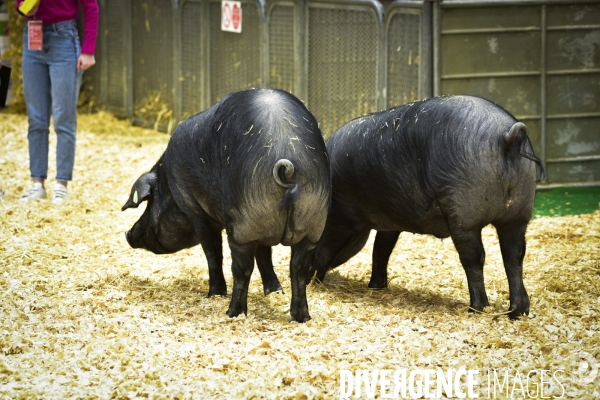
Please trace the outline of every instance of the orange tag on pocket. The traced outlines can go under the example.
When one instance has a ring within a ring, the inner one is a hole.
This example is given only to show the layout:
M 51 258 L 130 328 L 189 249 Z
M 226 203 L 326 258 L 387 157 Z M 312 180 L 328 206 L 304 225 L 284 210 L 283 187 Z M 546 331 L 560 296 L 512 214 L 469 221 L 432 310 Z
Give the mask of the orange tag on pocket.
M 42 25 L 43 27 L 42 21 L 37 20 L 33 20 L 28 22 L 28 50 L 43 50 L 43 36 Z

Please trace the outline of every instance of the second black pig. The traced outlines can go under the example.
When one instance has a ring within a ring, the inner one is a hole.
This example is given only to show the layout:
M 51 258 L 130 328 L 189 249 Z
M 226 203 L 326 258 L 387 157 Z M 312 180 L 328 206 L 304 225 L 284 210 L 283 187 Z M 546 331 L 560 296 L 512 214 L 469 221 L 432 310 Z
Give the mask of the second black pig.
M 293 319 L 300 322 L 310 319 L 306 295 L 306 283 L 311 261 L 325 224 L 331 193 L 329 163 L 323 138 L 315 118 L 297 98 L 283 90 L 258 89 L 232 93 L 209 109 L 185 120 L 174 131 L 164 154 L 149 172 L 141 176 L 132 187 L 129 199 L 122 209 L 136 207 L 147 199 L 148 204 L 142 216 L 125 235 L 133 248 L 144 248 L 156 253 L 170 253 L 201 243 L 208 262 L 210 295 L 227 294 L 222 268 L 221 230 L 225 228 L 232 256 L 233 292 L 227 313 L 231 318 L 247 311 L 247 294 L 255 256 L 265 285 L 265 292 L 276 289 L 279 284 L 270 264 L 270 246 L 281 244 L 293 247 L 290 268 L 292 295 L 290 312 Z
M 313 262 L 319 280 L 323 280 L 327 270 L 342 264 L 363 248 L 372 229 L 377 230 L 373 251 L 372 274 L 369 288 L 387 287 L 387 266 L 389 258 L 401 231 L 433 235 L 439 238 L 451 237 L 467 275 L 471 308 L 481 310 L 489 304 L 484 285 L 483 269 L 485 253 L 481 237 L 481 229 L 491 223 L 497 230 L 510 292 L 510 318 L 529 313 L 529 298 L 523 284 L 522 269 L 526 246 L 525 231 L 532 214 L 536 184 L 536 162 L 541 166 L 540 160 L 534 154 L 526 126 L 500 107 L 485 99 L 468 96 L 452 96 L 430 99 L 376 113 L 353 120 L 340 128 L 328 139 L 327 146 L 331 163 L 333 198 L 327 224 Z

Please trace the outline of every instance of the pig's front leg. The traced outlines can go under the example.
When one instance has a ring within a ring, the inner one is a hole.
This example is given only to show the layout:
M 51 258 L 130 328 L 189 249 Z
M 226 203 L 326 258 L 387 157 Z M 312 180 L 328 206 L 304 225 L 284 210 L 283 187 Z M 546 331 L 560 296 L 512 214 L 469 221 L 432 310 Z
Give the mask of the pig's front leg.
M 216 296 L 226 296 L 227 294 L 226 282 L 223 273 L 222 239 L 221 230 L 212 228 L 202 223 L 196 231 L 200 238 L 200 242 L 207 260 L 209 273 L 209 297 Z
M 273 292 L 282 291 L 282 287 L 274 271 L 274 267 L 272 261 L 272 247 L 259 244 L 256 249 L 255 256 L 257 265 L 262 279 L 264 292 L 265 296 Z
M 483 311 L 484 307 L 490 306 L 487 296 L 484 283 L 484 277 L 483 270 L 485 258 L 485 252 L 482 241 L 480 229 L 473 229 L 468 231 L 456 229 L 452 231 L 452 237 L 456 250 L 458 251 L 460 260 L 466 273 L 470 297 L 470 307 L 476 311 Z
M 228 241 L 231 250 L 232 260 L 232 267 L 233 283 L 232 296 L 227 315 L 232 318 L 237 316 L 242 313 L 247 314 L 247 298 L 249 285 L 251 276 L 254 266 L 254 256 L 256 248 L 256 243 L 237 244 L 230 237 Z
M 370 281 L 368 287 L 377 289 L 386 288 L 388 284 L 388 280 L 387 269 L 389 258 L 394 248 L 400 234 L 400 231 L 378 231 L 374 243 L 372 259 L 372 272 Z

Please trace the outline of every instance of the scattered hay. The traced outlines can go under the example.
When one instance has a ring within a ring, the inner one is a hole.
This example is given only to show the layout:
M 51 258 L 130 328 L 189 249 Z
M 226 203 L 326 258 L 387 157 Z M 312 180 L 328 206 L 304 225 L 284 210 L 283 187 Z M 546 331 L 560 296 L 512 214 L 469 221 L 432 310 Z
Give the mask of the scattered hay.
M 598 380 L 586 385 L 579 374 L 578 351 L 586 351 L 600 361 L 600 212 L 582 216 L 535 219 L 529 226 L 524 282 L 531 296 L 531 316 L 513 322 L 502 314 L 508 309 L 508 289 L 495 233 L 490 227 L 483 230 L 486 250 L 486 280 L 491 306 L 480 314 L 469 313 L 468 291 L 465 276 L 451 241 L 403 233 L 390 260 L 390 289 L 369 290 L 371 236 L 368 246 L 349 262 L 328 275 L 327 285 L 310 285 L 307 293 L 312 320 L 304 324 L 290 322 L 289 248 L 276 246 L 273 259 L 285 292 L 264 297 L 258 273 L 253 274 L 249 292 L 248 316 L 229 319 L 225 314 L 230 298 L 208 298 L 208 270 L 200 246 L 165 257 L 129 248 L 123 236 L 143 210 L 119 212 L 135 179 L 153 165 L 166 146 L 169 136 L 131 126 L 104 113 L 80 116 L 75 175 L 68 204 L 56 208 L 46 201 L 26 205 L 15 202 L 29 184 L 25 116 L 0 114 L 0 188 L 6 192 L 0 211 L 0 398 L 331 398 L 339 396 L 340 369 L 465 368 L 481 370 L 482 397 L 487 397 L 486 371 L 494 369 L 517 371 L 522 375 L 533 369 L 559 370 L 566 398 L 599 398 Z M 225 275 L 231 292 L 230 255 L 225 245 Z M 50 178 L 54 177 L 55 134 L 51 134 Z M 545 396 L 561 396 L 561 387 L 555 385 Z
M 166 87 L 164 87 L 159 91 L 149 91 L 146 96 L 135 105 L 135 116 L 145 123 L 144 124 L 156 130 L 162 129 L 169 133 L 171 133 L 174 128 L 175 119 L 172 108 L 163 100 L 169 98 L 168 92 Z

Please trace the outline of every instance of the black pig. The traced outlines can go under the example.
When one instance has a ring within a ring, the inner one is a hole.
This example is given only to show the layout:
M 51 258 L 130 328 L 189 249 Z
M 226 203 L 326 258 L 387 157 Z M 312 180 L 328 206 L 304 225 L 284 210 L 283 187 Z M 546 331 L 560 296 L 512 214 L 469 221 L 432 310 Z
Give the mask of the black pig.
M 349 122 L 336 131 L 326 142 L 331 164 L 333 198 L 327 223 L 310 271 L 317 271 L 317 279 L 323 281 L 327 270 L 342 264 L 363 248 L 372 229 L 377 230 L 373 251 L 372 274 L 369 287 L 382 288 L 387 286 L 387 263 L 400 233 L 404 231 L 445 238 L 451 236 L 467 275 L 471 309 L 480 310 L 489 305 L 484 285 L 483 269 L 485 253 L 481 238 L 481 229 L 491 223 L 497 230 L 510 292 L 510 318 L 529 313 L 529 298 L 522 281 L 522 265 L 525 252 L 525 231 L 532 214 L 536 184 L 536 162 L 544 173 L 540 160 L 534 155 L 526 126 L 496 104 L 482 98 L 467 96 L 450 96 L 425 100 L 368 115 Z
M 247 293 L 255 256 L 262 277 L 265 293 L 281 288 L 271 265 L 270 246 L 281 244 L 292 247 L 290 270 L 292 291 L 291 317 L 300 323 L 310 319 L 306 297 L 306 284 L 311 261 L 325 224 L 331 193 L 329 163 L 323 138 L 315 118 L 297 98 L 284 91 L 263 89 L 234 92 L 209 109 L 182 122 L 173 133 L 166 150 L 151 171 L 141 176 L 132 187 L 130 197 L 121 210 L 137 206 L 144 200 L 148 201 L 147 209 L 126 235 L 129 244 L 135 248 L 144 248 L 158 254 L 174 252 L 201 243 L 207 259 L 209 268 L 209 295 L 226 295 L 226 286 L 222 269 L 222 229 L 226 229 L 232 256 L 233 292 L 227 315 L 234 317 L 247 311 Z

